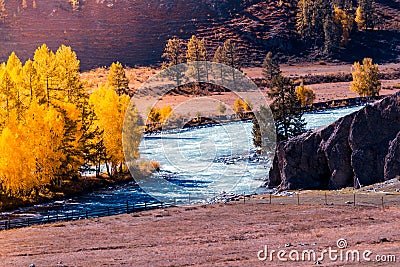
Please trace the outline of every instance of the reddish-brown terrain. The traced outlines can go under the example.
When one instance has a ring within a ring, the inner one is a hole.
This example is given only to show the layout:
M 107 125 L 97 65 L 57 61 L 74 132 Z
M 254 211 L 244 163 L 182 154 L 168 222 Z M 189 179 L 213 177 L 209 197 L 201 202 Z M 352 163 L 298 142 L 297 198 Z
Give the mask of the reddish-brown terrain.
M 53 50 L 63 44 L 70 45 L 77 53 L 82 62 L 83 69 L 107 65 L 117 60 L 129 66 L 159 63 L 166 40 L 176 35 L 186 40 L 193 34 L 204 37 L 209 45 L 211 55 L 216 47 L 229 37 L 237 42 L 243 59 L 243 65 L 259 65 L 267 50 L 281 51 L 286 59 L 295 62 L 299 60 L 312 59 L 314 50 L 305 51 L 294 34 L 295 2 L 274 0 L 266 2 L 258 0 L 246 1 L 218 1 L 206 0 L 200 1 L 188 0 L 138 1 L 90 0 L 80 1 L 80 8 L 74 9 L 68 0 L 57 0 L 45 1 L 35 0 L 36 8 L 33 7 L 33 0 L 27 0 L 27 7 L 23 9 L 21 0 L 5 0 L 5 15 L 0 23 L 0 61 L 4 61 L 13 50 L 23 59 L 31 57 L 36 47 L 46 42 Z M 356 33 L 347 49 L 337 55 L 338 58 L 348 62 L 366 55 L 380 61 L 397 61 L 400 48 L 399 18 L 400 0 L 376 0 L 376 6 L 382 22 L 377 31 Z

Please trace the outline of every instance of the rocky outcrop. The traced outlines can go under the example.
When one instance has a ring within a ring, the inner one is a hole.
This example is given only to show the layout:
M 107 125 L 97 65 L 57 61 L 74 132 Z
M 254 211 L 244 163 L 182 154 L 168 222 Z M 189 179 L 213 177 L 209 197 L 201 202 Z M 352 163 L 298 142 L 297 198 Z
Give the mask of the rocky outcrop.
M 268 183 L 270 187 L 278 186 L 282 189 L 335 189 L 350 186 L 358 187 L 393 178 L 400 174 L 400 92 L 399 92 L 342 118 L 330 125 L 304 134 L 278 144 L 272 166 L 270 170 Z

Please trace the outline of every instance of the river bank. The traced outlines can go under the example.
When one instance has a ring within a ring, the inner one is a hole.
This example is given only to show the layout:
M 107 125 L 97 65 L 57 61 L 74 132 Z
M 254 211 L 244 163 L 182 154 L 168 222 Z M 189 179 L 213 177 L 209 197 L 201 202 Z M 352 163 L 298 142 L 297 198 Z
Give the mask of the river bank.
M 219 125 L 236 122 L 241 122 L 252 121 L 254 118 L 254 114 L 251 110 L 240 114 L 236 114 L 214 115 L 211 117 L 197 116 L 189 121 L 184 122 L 178 118 L 173 121 L 169 121 L 167 125 L 163 125 L 160 123 L 154 123 L 145 125 L 144 134 L 156 134 L 162 132 L 175 132 L 184 129 L 192 129 L 200 127 Z M 374 97 L 360 97 L 339 99 L 320 102 L 315 103 L 310 106 L 304 107 L 304 113 L 309 113 L 325 111 L 331 111 L 343 108 L 350 108 L 365 105 L 382 99 L 386 96 L 378 96 Z
M 82 176 L 75 180 L 69 180 L 63 182 L 63 186 L 60 186 L 57 191 L 35 197 L 24 199 L 12 197 L 12 198 L 5 196 L 0 196 L 0 211 L 2 212 L 14 210 L 18 208 L 28 207 L 34 205 L 47 203 L 53 201 L 62 200 L 67 198 L 74 197 L 92 192 L 99 189 L 126 183 L 134 181 L 134 180 L 130 173 L 124 173 L 116 176 L 112 179 L 108 177 L 104 176 L 100 177 L 88 176 Z

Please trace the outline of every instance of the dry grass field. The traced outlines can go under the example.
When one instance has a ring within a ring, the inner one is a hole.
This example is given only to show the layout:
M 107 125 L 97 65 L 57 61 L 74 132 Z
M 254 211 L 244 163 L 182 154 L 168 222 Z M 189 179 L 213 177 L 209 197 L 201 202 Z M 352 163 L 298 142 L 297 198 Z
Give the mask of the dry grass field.
M 315 261 L 297 262 L 279 262 L 275 256 L 274 261 L 259 261 L 256 253 L 267 245 L 270 250 L 295 250 L 302 251 L 308 249 L 320 252 L 331 247 L 336 250 L 337 239 L 344 238 L 348 241 L 348 249 L 363 251 L 369 250 L 373 251 L 372 259 L 377 255 L 391 255 L 400 256 L 400 207 L 391 207 L 384 210 L 373 207 L 347 206 L 339 205 L 327 206 L 321 205 L 271 204 L 258 200 L 247 200 L 245 205 L 241 200 L 235 203 L 173 208 L 123 215 L 4 231 L 0 233 L 0 260 L 3 266 L 28 266 L 33 263 L 37 266 L 313 266 Z M 319 262 L 324 266 L 385 266 L 396 266 L 396 263 L 358 262 L 350 262 L 330 261 L 327 257 Z

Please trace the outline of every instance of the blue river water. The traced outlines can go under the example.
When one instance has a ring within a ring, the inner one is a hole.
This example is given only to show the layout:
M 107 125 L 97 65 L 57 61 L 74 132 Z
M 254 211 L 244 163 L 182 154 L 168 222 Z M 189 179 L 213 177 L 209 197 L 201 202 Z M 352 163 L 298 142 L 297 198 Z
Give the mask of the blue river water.
M 167 184 L 175 186 L 173 191 L 167 186 L 162 188 L 158 186 L 145 188 L 149 195 L 134 183 L 112 187 L 100 190 L 81 196 L 61 201 L 51 202 L 0 214 L 3 219 L 8 216 L 27 218 L 36 218 L 44 216 L 50 212 L 78 212 L 84 210 L 94 210 L 115 205 L 120 205 L 125 202 L 136 203 L 152 202 L 159 200 L 166 202 L 186 203 L 190 201 L 207 201 L 222 193 L 232 194 L 253 193 L 253 189 L 263 184 L 267 174 L 270 162 L 254 157 L 254 148 L 252 142 L 252 122 L 238 122 L 217 126 L 198 128 L 176 133 L 168 133 L 144 137 L 140 146 L 141 156 L 149 160 L 155 160 L 161 163 L 161 170 L 153 179 L 162 179 Z M 327 125 L 344 116 L 360 109 L 362 107 L 351 107 L 304 114 L 308 129 L 312 129 Z

